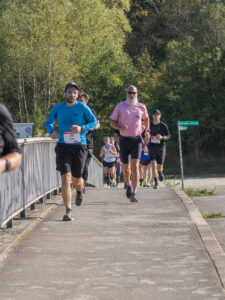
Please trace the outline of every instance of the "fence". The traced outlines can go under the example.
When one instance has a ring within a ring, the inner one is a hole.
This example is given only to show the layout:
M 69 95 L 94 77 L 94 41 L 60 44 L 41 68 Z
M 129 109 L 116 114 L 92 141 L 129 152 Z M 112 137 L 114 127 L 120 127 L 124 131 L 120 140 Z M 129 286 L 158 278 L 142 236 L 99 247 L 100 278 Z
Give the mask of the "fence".
M 13 217 L 22 212 L 25 213 L 25 209 L 40 199 L 43 199 L 43 195 L 49 195 L 50 191 L 57 190 L 61 185 L 61 181 L 60 174 L 56 171 L 55 162 L 55 152 L 54 150 L 56 141 L 48 138 L 35 138 L 31 139 L 18 140 L 23 156 L 23 160 L 21 166 L 13 171 L 12 172 L 0 174 L 0 228 L 6 224 L 10 227 L 11 222 Z M 90 164 L 88 182 L 92 185 L 98 187 L 102 187 L 103 183 L 103 173 L 102 166 L 94 156 Z

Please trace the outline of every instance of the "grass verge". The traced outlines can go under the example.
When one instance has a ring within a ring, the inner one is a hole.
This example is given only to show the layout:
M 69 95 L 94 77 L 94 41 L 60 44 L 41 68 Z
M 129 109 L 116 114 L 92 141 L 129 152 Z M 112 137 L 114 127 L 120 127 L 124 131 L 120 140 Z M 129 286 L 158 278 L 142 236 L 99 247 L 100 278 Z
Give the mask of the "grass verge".
M 211 190 L 203 189 L 202 190 L 198 189 L 197 190 L 191 189 L 184 189 L 184 192 L 190 197 L 198 197 L 211 196 L 215 195 L 214 193 L 215 189 Z
M 203 218 L 207 219 L 208 218 L 221 218 L 225 217 L 222 213 L 213 212 L 211 213 L 205 213 L 203 214 Z

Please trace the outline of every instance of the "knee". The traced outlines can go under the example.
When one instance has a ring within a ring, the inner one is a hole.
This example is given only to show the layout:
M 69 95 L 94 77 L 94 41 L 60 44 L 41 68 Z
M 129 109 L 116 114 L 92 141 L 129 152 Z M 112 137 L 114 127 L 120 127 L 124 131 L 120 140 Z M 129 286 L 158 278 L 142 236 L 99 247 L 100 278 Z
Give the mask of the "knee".
M 71 180 L 71 174 L 69 173 L 65 173 L 67 174 L 63 174 L 61 177 L 62 183 L 65 184 L 70 184 Z

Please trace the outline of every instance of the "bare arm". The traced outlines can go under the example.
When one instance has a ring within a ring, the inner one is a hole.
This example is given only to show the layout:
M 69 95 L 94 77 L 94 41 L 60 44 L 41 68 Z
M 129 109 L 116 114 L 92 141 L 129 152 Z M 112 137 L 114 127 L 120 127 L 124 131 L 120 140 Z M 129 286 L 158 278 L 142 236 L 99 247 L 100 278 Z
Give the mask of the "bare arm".
M 12 152 L 14 153 L 10 153 L 0 158 L 0 173 L 2 173 L 6 171 L 6 160 L 9 160 L 11 165 L 10 171 L 16 168 L 21 165 L 22 160 L 22 156 L 21 154 L 17 152 Z
M 145 136 L 147 140 L 150 138 L 149 130 L 150 126 L 149 127 L 150 121 L 150 120 L 151 119 L 148 118 L 144 119 L 145 132 Z

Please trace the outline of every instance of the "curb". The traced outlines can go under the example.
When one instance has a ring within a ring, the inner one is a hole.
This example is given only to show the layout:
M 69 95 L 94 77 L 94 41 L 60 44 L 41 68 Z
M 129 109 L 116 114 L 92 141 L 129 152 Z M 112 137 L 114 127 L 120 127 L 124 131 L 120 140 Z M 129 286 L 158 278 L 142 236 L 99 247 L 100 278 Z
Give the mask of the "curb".
M 181 200 L 188 211 L 191 219 L 196 226 L 201 239 L 206 250 L 215 267 L 217 273 L 223 289 L 225 293 L 225 254 L 222 248 L 212 230 L 208 224 L 202 216 L 200 212 L 193 202 L 192 199 L 187 196 L 183 191 L 175 189 L 173 189 L 177 195 Z
M 38 217 L 38 219 L 33 222 L 29 225 L 28 224 L 27 228 L 22 231 L 13 242 L 8 245 L 5 250 L 3 250 L 0 254 L 0 263 L 4 262 L 6 260 L 8 256 L 14 249 L 23 238 L 31 232 L 33 228 L 37 225 L 48 215 L 49 215 L 51 211 L 57 208 L 59 204 L 63 203 L 63 200 L 61 199 L 57 201 L 56 204 L 53 204 Z

